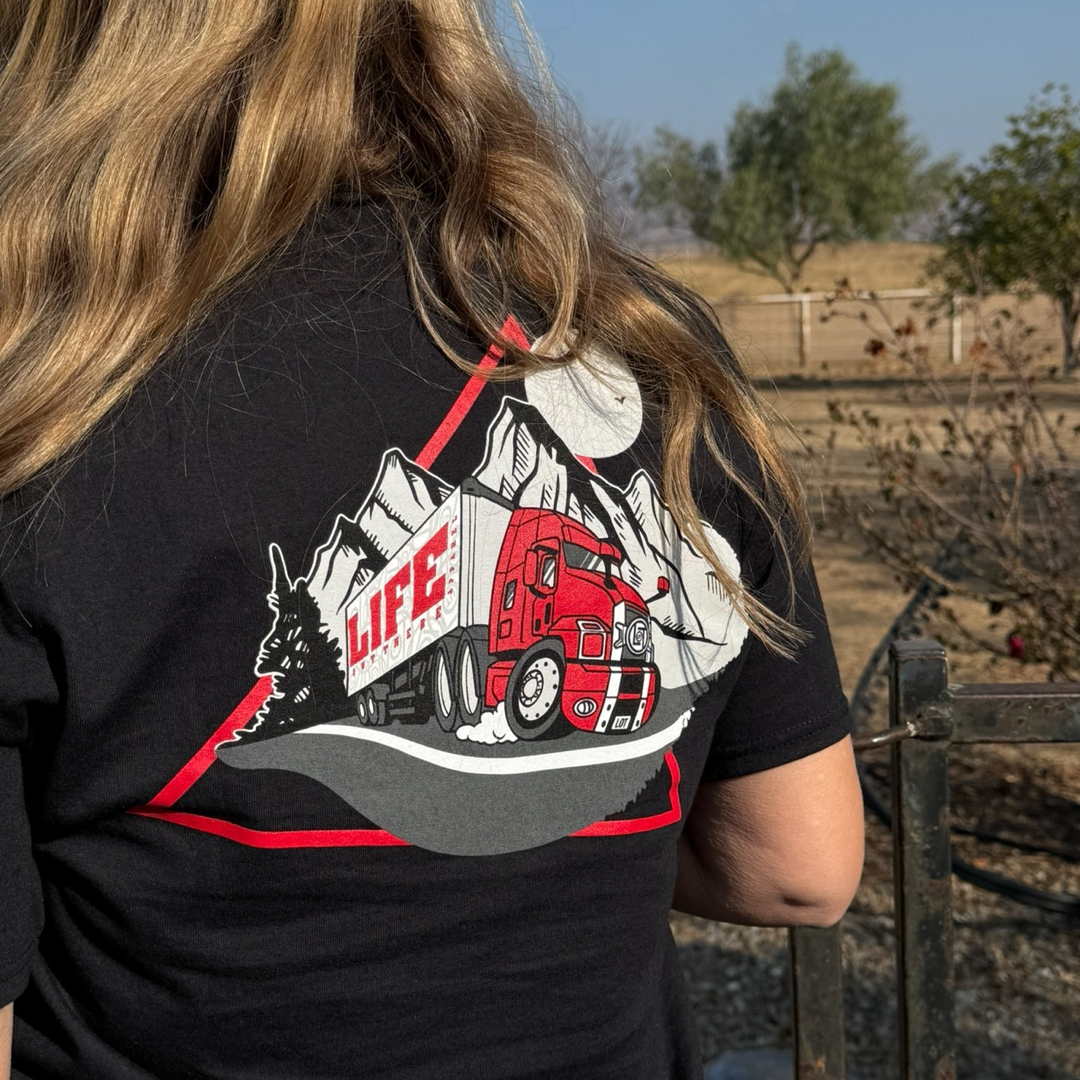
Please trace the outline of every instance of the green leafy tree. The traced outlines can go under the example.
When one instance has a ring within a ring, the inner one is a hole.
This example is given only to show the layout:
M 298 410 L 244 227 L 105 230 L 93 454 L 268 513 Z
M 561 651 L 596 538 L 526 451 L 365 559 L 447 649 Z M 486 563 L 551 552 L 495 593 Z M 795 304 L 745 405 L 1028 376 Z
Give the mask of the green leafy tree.
M 638 147 L 634 151 L 635 174 L 638 188 L 636 202 L 640 209 L 661 209 L 667 211 L 670 221 L 678 214 L 682 216 L 696 236 L 715 242 L 715 226 L 718 214 L 722 177 L 719 155 L 716 145 L 708 141 L 699 146 L 668 128 L 663 127 L 656 129 L 653 146 L 648 150 Z
M 992 147 L 978 165 L 968 168 L 957 178 L 950 194 L 943 256 L 930 263 L 930 270 L 954 291 L 976 296 L 998 290 L 1018 289 L 1045 293 L 1057 307 L 1063 341 L 1063 368 L 1068 375 L 1080 366 L 1080 115 L 1080 104 L 1072 100 L 1067 89 L 1049 86 L 1020 113 L 1010 117 L 1007 140 Z
M 891 232 L 899 219 L 932 200 L 940 189 L 941 165 L 925 171 L 926 149 L 909 134 L 906 117 L 899 111 L 897 88 L 862 80 L 853 64 L 839 50 L 820 51 L 805 56 L 795 45 L 788 48 L 784 76 L 762 105 L 741 104 L 728 131 L 724 162 L 713 143 L 698 145 L 668 129 L 658 129 L 653 146 L 636 152 L 639 206 L 681 212 L 696 235 L 717 245 L 730 258 L 769 274 L 788 291 L 797 290 L 806 264 L 820 244 L 882 238 Z

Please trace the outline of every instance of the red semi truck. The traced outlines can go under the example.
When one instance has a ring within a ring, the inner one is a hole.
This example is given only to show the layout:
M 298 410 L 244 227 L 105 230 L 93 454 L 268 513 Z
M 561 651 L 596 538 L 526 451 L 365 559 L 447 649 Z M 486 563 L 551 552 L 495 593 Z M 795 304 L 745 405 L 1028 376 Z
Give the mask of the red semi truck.
M 455 490 L 348 605 L 345 617 L 347 689 L 362 724 L 425 723 L 434 717 L 445 731 L 479 722 L 482 712 L 505 702 L 507 724 L 518 738 L 531 739 L 579 730 L 618 735 L 637 731 L 650 717 L 659 693 L 659 673 L 653 661 L 650 621 L 645 600 L 619 576 L 620 551 L 575 520 L 551 510 L 516 507 L 472 478 Z M 669 587 L 662 577 L 656 585 L 661 596 Z

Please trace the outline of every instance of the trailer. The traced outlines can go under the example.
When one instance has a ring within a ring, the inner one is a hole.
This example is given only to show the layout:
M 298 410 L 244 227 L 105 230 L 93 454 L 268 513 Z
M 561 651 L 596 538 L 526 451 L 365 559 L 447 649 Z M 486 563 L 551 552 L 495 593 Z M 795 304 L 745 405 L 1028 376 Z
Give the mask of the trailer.
M 483 712 L 504 706 L 508 726 L 519 739 L 552 737 L 575 729 L 614 736 L 636 731 L 650 718 L 660 691 L 659 674 L 653 660 L 651 625 L 646 602 L 619 574 L 622 552 L 574 519 L 550 509 L 517 507 L 470 477 L 441 504 L 347 606 L 345 614 L 346 687 L 361 724 L 437 722 L 447 733 L 480 722 Z M 660 578 L 657 593 L 667 592 L 667 582 Z

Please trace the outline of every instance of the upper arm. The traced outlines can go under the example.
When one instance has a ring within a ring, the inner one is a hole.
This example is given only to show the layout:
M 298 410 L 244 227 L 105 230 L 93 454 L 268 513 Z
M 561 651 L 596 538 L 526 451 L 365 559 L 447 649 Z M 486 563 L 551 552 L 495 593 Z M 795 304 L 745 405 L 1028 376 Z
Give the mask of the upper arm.
M 862 802 L 849 734 L 851 725 L 817 581 L 810 563 L 786 564 L 774 528 L 759 514 L 744 506 L 745 526 L 741 544 L 742 576 L 759 600 L 774 612 L 783 613 L 793 592 L 791 620 L 806 636 L 789 656 L 768 648 L 756 634 L 748 638 L 728 678 L 721 677 L 699 702 L 701 715 L 715 714 L 715 727 L 701 782 L 681 837 L 675 903 L 681 909 L 716 919 L 761 924 L 835 923 L 853 896 L 862 866 Z
M 9 1080 L 13 1016 L 13 1006 L 10 1004 L 0 1009 L 0 1080 Z
M 863 852 L 863 819 L 862 802 L 850 738 L 844 738 L 823 749 L 774 768 L 701 785 L 683 830 L 703 881 L 723 894 L 722 903 L 744 907 L 750 916 L 759 911 L 763 921 L 785 922 L 784 913 L 808 907 L 825 922 L 836 921 L 850 902 L 861 875 Z

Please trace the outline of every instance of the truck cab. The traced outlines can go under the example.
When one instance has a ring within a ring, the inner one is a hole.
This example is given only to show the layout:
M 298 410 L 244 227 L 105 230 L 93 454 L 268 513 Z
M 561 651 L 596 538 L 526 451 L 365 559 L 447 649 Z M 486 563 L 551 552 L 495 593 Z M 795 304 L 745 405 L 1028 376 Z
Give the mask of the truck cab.
M 658 688 L 658 675 L 652 660 L 651 630 L 646 602 L 618 573 L 623 553 L 614 545 L 599 538 L 577 521 L 549 509 L 514 509 L 503 541 L 492 590 L 488 646 L 495 663 L 488 669 L 487 705 L 506 699 L 509 726 L 521 737 L 536 737 L 529 723 L 554 723 L 561 715 L 572 727 L 619 735 L 638 729 L 651 713 Z
M 485 710 L 505 709 L 506 722 L 518 739 L 539 739 L 580 730 L 612 735 L 630 734 L 649 719 L 659 693 L 659 676 L 654 660 L 647 602 L 619 575 L 623 557 L 617 546 L 596 536 L 585 524 L 550 509 L 517 507 L 471 477 L 459 486 L 349 602 L 344 613 L 346 686 L 361 725 L 424 724 L 433 719 L 448 733 L 481 723 Z M 657 582 L 658 596 L 667 590 L 663 578 Z

